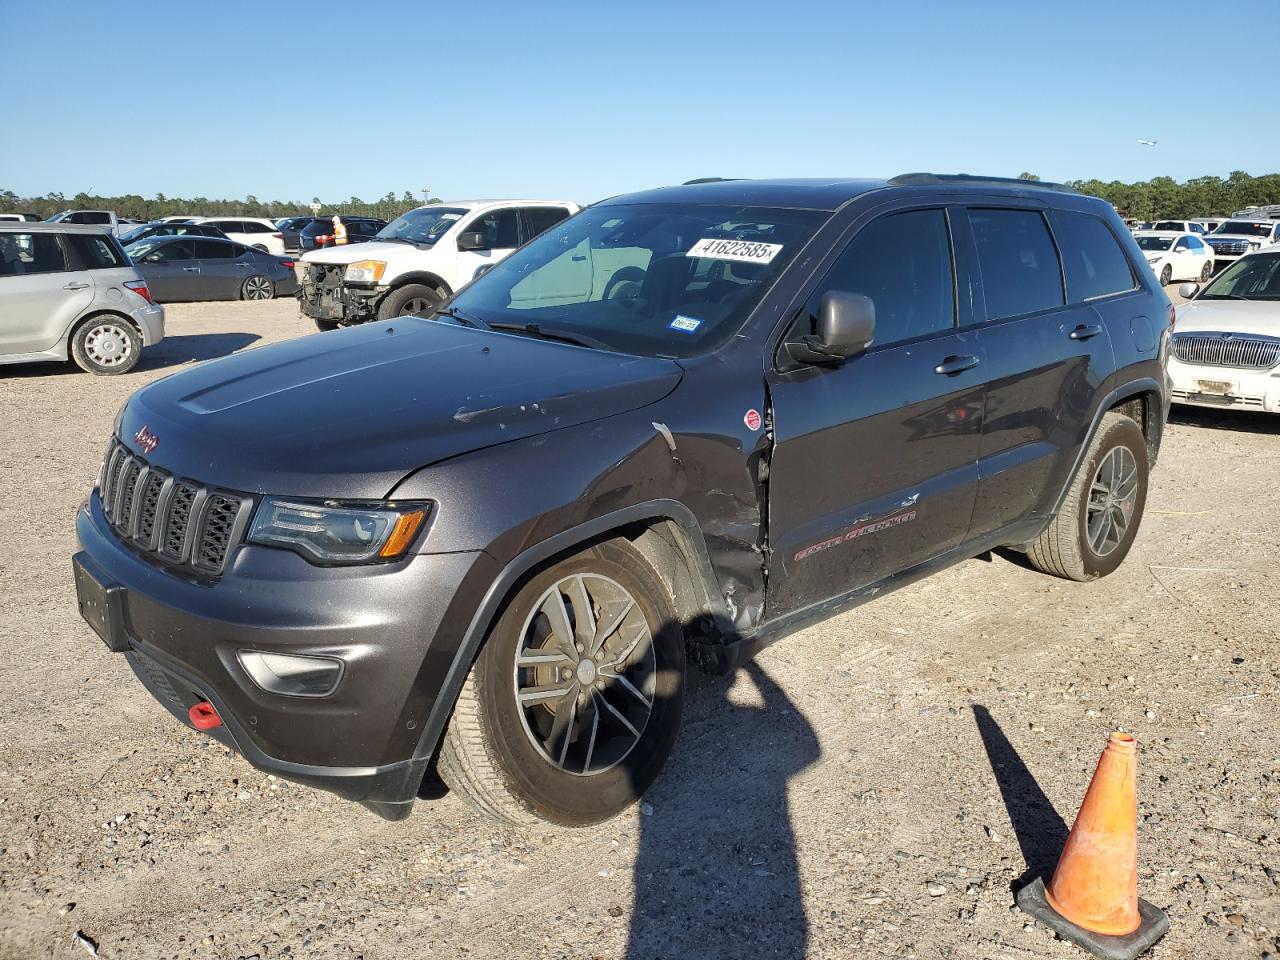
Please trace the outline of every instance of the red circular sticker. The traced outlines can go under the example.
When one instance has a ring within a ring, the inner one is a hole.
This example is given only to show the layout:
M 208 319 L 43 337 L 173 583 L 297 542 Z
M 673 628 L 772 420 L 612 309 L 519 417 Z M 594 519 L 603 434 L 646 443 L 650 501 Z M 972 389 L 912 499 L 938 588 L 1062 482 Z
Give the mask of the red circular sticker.
M 744 423 L 750 430 L 755 431 L 760 429 L 762 421 L 760 413 L 754 409 L 749 409 L 744 416 Z

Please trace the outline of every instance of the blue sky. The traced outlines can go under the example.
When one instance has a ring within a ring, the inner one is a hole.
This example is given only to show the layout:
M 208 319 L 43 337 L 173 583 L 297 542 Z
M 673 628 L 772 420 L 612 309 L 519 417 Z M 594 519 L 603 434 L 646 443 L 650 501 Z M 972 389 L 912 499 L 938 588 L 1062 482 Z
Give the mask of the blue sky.
M 916 170 L 1123 180 L 1280 171 L 1280 114 L 1275 51 L 1248 40 L 1280 37 L 1280 0 L 1124 2 L 857 2 L 536 2 L 377 3 L 216 0 L 129 4 L 0 0 L 6 95 L 0 98 L 0 186 L 25 195 L 86 190 L 114 194 L 340 200 L 427 188 L 440 197 L 546 196 L 584 201 L 697 176 L 891 175 Z M 1223 78 L 1252 76 L 1234 96 L 1222 92 Z

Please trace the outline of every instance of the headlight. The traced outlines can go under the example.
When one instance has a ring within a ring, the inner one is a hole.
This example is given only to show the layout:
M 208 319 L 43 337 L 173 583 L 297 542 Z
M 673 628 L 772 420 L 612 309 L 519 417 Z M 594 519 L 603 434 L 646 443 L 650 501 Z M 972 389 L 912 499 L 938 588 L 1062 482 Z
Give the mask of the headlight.
M 257 508 L 247 540 L 257 544 L 293 550 L 312 562 L 320 564 L 356 564 L 394 560 L 404 555 L 421 530 L 429 511 L 428 505 L 348 506 L 299 502 L 267 497 Z
M 1152 265 L 1154 265 L 1160 262 L 1162 258 L 1160 257 L 1148 257 L 1147 262 Z
M 346 267 L 344 278 L 345 282 L 360 283 L 377 283 L 382 277 L 387 265 L 385 261 L 365 260 L 350 264 Z

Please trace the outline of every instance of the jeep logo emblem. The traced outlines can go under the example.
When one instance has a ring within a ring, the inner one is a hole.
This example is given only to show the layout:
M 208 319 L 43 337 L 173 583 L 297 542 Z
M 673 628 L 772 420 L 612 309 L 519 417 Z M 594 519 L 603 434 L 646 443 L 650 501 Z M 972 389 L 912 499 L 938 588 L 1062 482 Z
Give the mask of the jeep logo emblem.
M 159 440 L 158 436 L 149 430 L 148 426 L 144 424 L 134 435 L 134 439 L 144 453 L 149 454 L 158 446 Z

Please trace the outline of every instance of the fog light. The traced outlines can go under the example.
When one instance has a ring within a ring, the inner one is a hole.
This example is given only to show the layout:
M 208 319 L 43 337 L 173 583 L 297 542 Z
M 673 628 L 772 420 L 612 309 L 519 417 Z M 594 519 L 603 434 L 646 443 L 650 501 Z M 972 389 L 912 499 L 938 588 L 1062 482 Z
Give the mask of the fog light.
M 258 686 L 268 692 L 283 695 L 305 697 L 321 697 L 329 695 L 336 689 L 343 671 L 343 662 L 334 658 L 270 653 L 242 649 L 238 654 L 240 664 Z

